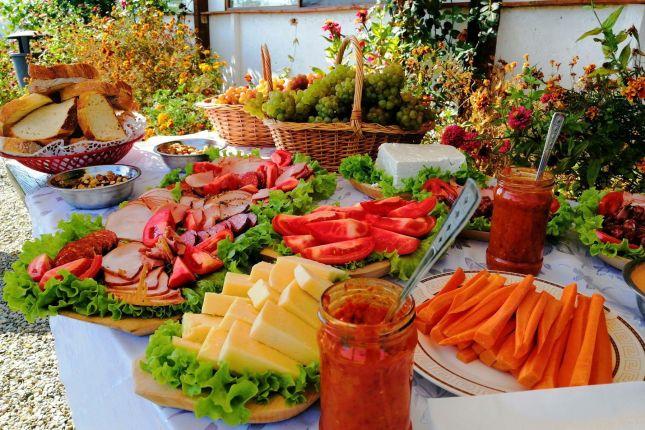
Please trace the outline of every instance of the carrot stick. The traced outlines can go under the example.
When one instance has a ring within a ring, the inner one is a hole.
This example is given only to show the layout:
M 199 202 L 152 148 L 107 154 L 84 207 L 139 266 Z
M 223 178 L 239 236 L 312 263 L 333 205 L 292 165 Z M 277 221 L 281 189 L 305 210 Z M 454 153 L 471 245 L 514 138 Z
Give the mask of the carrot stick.
M 495 353 L 491 350 L 490 349 L 486 349 L 480 354 L 479 355 L 479 360 L 486 365 L 490 367 L 492 367 L 495 361 L 496 357 Z
M 611 383 L 613 380 L 613 375 L 612 348 L 610 339 L 608 332 L 605 313 L 603 311 L 601 318 L 596 339 L 596 345 L 594 351 L 594 356 L 590 379 L 590 384 L 602 384 Z
M 489 366 L 493 366 L 498 354 L 502 347 L 505 341 L 508 336 L 514 336 L 515 322 L 514 320 L 509 320 L 505 326 L 498 339 L 494 346 L 491 348 L 486 350 L 479 355 L 479 359 L 485 364 Z
M 431 328 L 427 323 L 422 320 L 418 318 L 416 318 L 414 322 L 415 326 L 416 326 L 417 330 L 421 331 L 424 335 L 428 335 L 430 333 L 431 329 Z
M 465 284 L 462 288 L 458 289 L 458 293 L 452 303 L 450 309 L 448 313 L 454 313 L 455 309 L 459 307 L 465 303 L 469 299 L 478 292 L 486 286 L 488 282 L 491 277 L 486 273 L 473 281 L 471 280 Z
M 529 317 L 523 337 L 520 345 L 516 345 L 515 355 L 520 356 L 524 355 L 530 351 L 533 346 L 533 341 L 544 311 L 550 296 L 547 292 L 541 292 L 538 300 Z
M 536 292 L 534 286 L 533 286 L 522 301 L 516 312 L 516 327 L 515 334 L 516 338 L 515 341 L 516 349 L 519 349 L 520 345 L 522 344 L 527 325 L 532 311 L 540 297 L 540 294 Z
M 466 342 L 472 342 L 476 328 L 471 329 L 467 330 L 453 336 L 445 338 L 439 341 L 439 345 L 457 345 Z
M 477 353 L 471 348 L 467 348 L 457 352 L 456 357 L 461 361 L 465 363 L 469 363 L 473 361 L 477 358 Z
M 527 275 L 516 287 L 498 311 L 481 325 L 479 327 L 475 334 L 475 340 L 483 346 L 489 348 L 493 346 L 504 326 L 515 312 L 526 294 L 527 294 L 535 278 L 531 275 Z
M 578 295 L 578 303 L 573 315 L 573 317 L 565 351 L 557 378 L 557 383 L 558 387 L 570 386 L 571 378 L 581 346 L 584 334 L 590 299 L 582 295 Z
M 576 283 L 571 283 L 564 288 L 560 300 L 562 304 L 562 309 L 554 326 L 556 338 L 559 338 L 574 314 L 577 294 L 577 287 Z
M 417 317 L 425 322 L 429 327 L 433 327 L 437 322 L 441 320 L 448 310 L 459 290 L 453 290 L 453 291 L 434 297 L 429 304 L 420 311 L 417 315 Z
M 570 384 L 572 386 L 581 386 L 589 384 L 590 375 L 593 362 L 594 350 L 596 344 L 596 340 L 600 318 L 604 311 L 603 306 L 605 300 L 603 296 L 599 294 L 593 294 L 591 300 L 582 344 L 575 365 Z
M 510 371 L 520 368 L 523 364 L 526 358 L 526 355 L 521 357 L 514 357 L 515 345 L 515 335 L 511 336 L 508 336 L 504 342 L 496 358 L 496 362 L 499 367 L 503 367 L 505 370 Z
M 460 350 L 462 350 L 471 347 L 471 346 L 473 342 L 471 341 L 468 341 L 457 344 L 456 347 Z
M 485 351 L 485 348 L 480 345 L 477 343 L 473 343 L 472 348 L 478 355 Z
M 483 269 L 471 278 L 465 281 L 465 282 L 462 288 L 465 287 L 472 285 L 472 283 L 479 281 L 482 277 L 486 277 L 489 276 L 489 272 L 485 269 Z
M 471 296 L 471 297 L 459 306 L 449 311 L 449 314 L 457 313 L 465 311 L 475 306 L 480 303 L 485 298 L 493 292 L 503 286 L 506 280 L 507 279 L 498 275 L 492 275 L 488 280 L 487 284 L 483 285 L 480 291 Z
M 562 303 L 549 294 L 548 296 L 548 301 L 538 328 L 538 352 L 542 349 L 549 333 L 560 313 L 562 308 Z M 554 336 L 557 340 L 558 337 L 554 332 Z
M 557 376 L 567 343 L 570 328 L 570 324 L 567 324 L 564 331 L 557 339 L 554 346 L 541 381 L 536 384 L 532 389 L 538 389 L 555 388 L 557 385 Z M 555 336 L 555 331 L 553 333 Z
M 448 292 L 452 291 L 456 289 L 464 282 L 465 278 L 465 274 L 463 270 L 459 266 L 443 287 L 437 294 L 438 295 L 444 294 Z
M 505 287 L 497 290 L 474 308 L 459 316 L 454 322 L 445 328 L 444 332 L 446 336 L 452 336 L 464 331 L 477 327 L 480 323 L 493 315 L 503 304 L 508 298 L 513 291 L 513 287 Z

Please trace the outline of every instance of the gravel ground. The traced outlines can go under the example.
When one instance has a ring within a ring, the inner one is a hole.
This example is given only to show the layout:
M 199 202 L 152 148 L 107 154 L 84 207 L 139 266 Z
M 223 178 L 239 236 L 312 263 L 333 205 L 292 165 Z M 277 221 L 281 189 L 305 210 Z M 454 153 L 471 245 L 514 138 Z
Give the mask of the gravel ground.
M 54 340 L 47 320 L 41 320 L 35 324 L 28 324 L 21 314 L 11 312 L 4 302 L 0 300 L 0 429 L 69 429 L 73 427 L 64 387 L 60 380 L 54 346 Z M 27 211 L 9 179 L 3 161 L 0 161 L 0 239 L 0 274 L 9 268 L 16 258 L 24 241 L 29 239 L 31 234 L 31 224 Z M 0 279 L 0 290 L 4 287 Z

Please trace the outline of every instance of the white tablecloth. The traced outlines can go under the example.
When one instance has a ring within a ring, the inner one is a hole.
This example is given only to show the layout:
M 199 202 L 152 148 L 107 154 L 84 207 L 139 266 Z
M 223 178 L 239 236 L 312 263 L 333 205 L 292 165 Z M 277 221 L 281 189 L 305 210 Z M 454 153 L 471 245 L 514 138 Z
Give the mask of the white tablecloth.
M 143 355 L 147 342 L 147 337 L 137 337 L 106 328 L 62 317 L 51 317 L 50 324 L 55 340 L 61 378 L 65 386 L 75 425 L 79 430 L 122 429 L 152 430 L 161 429 L 228 429 L 227 425 L 207 419 L 197 420 L 192 413 L 158 406 L 134 394 L 130 369 L 134 359 Z M 642 335 L 645 331 L 645 321 L 638 312 L 634 295 L 625 284 L 619 271 L 590 256 L 584 247 L 574 239 L 546 245 L 544 264 L 540 277 L 561 284 L 577 281 L 580 292 L 600 291 L 607 299 L 607 304 L 637 327 Z M 41 188 L 27 195 L 26 202 L 33 224 L 34 235 L 52 232 L 59 220 L 68 218 L 74 209 L 70 207 L 51 189 Z M 140 143 L 120 162 L 139 166 L 143 173 L 135 188 L 135 195 L 158 183 L 167 170 L 161 159 L 151 151 L 153 143 L 149 141 Z M 459 266 L 466 269 L 484 269 L 486 242 L 458 240 L 456 244 L 433 269 L 432 274 L 452 270 Z M 451 396 L 445 391 L 415 374 L 412 407 L 414 429 L 428 428 L 429 424 L 427 398 Z M 318 428 L 319 409 L 315 406 L 294 419 L 277 424 L 239 426 L 240 429 L 274 429 L 313 430 Z M 345 206 L 367 199 L 341 178 L 337 191 L 330 201 L 339 201 Z M 110 210 L 85 211 L 102 216 Z

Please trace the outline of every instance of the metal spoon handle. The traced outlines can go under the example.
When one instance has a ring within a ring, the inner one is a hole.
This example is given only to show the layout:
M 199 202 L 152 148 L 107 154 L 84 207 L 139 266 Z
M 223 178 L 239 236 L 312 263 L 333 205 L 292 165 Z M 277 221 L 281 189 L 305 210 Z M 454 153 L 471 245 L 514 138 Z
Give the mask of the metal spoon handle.
M 547 134 L 543 151 L 537 173 L 536 180 L 540 180 L 547 166 L 547 163 L 551 152 L 562 130 L 565 118 L 564 114 L 557 112 L 553 114 Z

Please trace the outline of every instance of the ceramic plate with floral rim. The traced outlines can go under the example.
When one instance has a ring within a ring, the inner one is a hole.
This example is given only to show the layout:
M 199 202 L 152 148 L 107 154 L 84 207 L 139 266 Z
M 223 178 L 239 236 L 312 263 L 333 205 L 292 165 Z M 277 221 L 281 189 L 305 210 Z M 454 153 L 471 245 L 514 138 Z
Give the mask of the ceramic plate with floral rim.
M 456 359 L 456 348 L 451 346 L 440 346 L 419 331 L 419 338 L 414 360 L 414 370 L 425 378 L 450 392 L 459 396 L 493 394 L 525 390 L 512 375 L 487 366 L 478 360 L 466 364 Z M 615 313 L 607 309 L 607 323 L 613 351 L 613 382 L 641 381 L 645 380 L 645 342 L 633 326 Z M 416 303 L 419 304 L 435 295 L 443 286 L 453 273 L 449 272 L 424 279 L 413 292 Z M 538 291 L 546 291 L 559 299 L 563 286 L 537 278 L 534 283 Z M 524 276 L 504 272 L 500 272 L 511 283 L 520 281 Z M 466 277 L 473 276 L 477 271 L 466 271 Z

